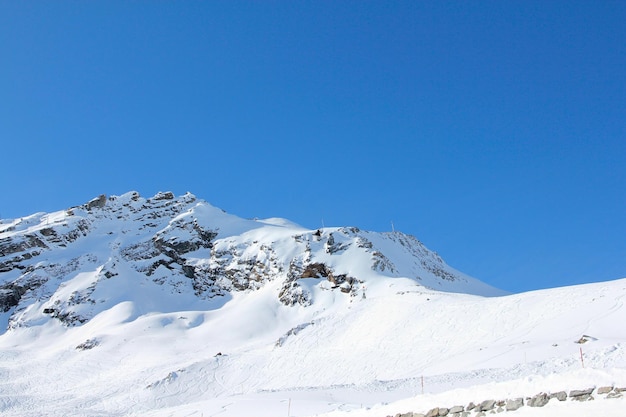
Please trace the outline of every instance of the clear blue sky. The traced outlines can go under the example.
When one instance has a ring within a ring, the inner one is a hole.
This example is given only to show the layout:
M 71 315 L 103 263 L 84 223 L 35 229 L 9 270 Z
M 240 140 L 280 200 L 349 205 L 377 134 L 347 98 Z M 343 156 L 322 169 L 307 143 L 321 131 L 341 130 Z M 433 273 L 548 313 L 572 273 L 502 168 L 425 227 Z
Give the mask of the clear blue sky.
M 626 277 L 626 1 L 591 1 L 378 1 L 104 1 L 0 1 L 0 217 L 9 218 L 81 204 L 100 194 L 120 194 L 134 189 L 148 197 L 159 191 L 190 192 L 231 213 L 244 217 L 284 217 L 308 227 L 352 225 L 375 231 L 400 230 L 416 236 L 456 268 L 502 289 L 518 291 Z

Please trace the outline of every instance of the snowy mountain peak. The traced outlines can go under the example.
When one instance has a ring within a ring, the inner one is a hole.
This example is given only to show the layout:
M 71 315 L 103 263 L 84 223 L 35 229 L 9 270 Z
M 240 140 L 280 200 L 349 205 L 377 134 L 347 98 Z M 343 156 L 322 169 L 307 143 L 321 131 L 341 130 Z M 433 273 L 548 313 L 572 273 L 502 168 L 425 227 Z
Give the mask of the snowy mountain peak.
M 414 237 L 398 232 L 367 232 L 351 226 L 308 230 L 285 219 L 241 219 L 188 194 L 177 197 L 165 191 L 147 199 L 132 191 L 120 196 L 100 196 L 80 206 L 0 222 L 0 412 L 4 416 L 77 415 L 123 415 L 302 416 L 318 415 L 378 417 L 457 404 L 526 396 L 595 386 L 626 387 L 624 337 L 626 280 L 497 297 L 499 291 L 456 271 Z M 594 414 L 622 416 L 623 400 L 615 405 Z M 469 391 L 465 388 L 500 380 L 497 390 L 492 383 Z M 449 392 L 441 398 L 428 394 Z
M 100 196 L 82 205 L 51 213 L 40 213 L 14 220 L 4 220 L 0 227 L 0 310 L 4 312 L 8 328 L 36 325 L 54 318 L 69 326 L 81 325 L 105 310 L 125 301 L 133 303 L 134 314 L 194 308 L 205 310 L 221 305 L 236 292 L 251 292 L 267 286 L 275 287 L 277 301 L 288 306 L 310 306 L 319 298 L 327 298 L 327 293 L 340 293 L 349 299 L 364 298 L 371 287 L 386 287 L 398 291 L 421 288 L 495 296 L 498 291 L 447 266 L 442 259 L 413 237 L 399 232 L 387 233 L 365 232 L 353 227 L 308 230 L 284 219 L 248 220 L 226 213 L 189 193 L 176 197 L 170 192 L 160 192 L 150 198 L 143 198 L 135 191 L 118 196 Z

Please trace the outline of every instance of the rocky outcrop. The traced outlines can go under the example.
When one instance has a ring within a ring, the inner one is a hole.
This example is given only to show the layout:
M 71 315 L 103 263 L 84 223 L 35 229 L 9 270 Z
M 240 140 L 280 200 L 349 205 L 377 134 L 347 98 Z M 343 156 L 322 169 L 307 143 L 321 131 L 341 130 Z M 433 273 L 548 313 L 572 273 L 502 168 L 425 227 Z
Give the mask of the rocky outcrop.
M 23 253 L 33 248 L 49 249 L 44 240 L 46 240 L 35 234 L 25 234 L 16 238 L 10 238 L 0 239 L 0 257 L 4 257 L 10 255 L 18 253 Z
M 98 346 L 100 343 L 99 339 L 95 338 L 91 338 L 93 339 L 89 339 L 82 343 L 76 346 L 77 351 L 78 350 L 88 350 L 93 349 L 93 348 Z
M 218 236 L 218 231 L 204 228 L 195 220 L 188 222 L 181 220 L 171 222 L 166 229 L 156 233 L 152 240 L 155 246 L 160 252 L 165 254 L 174 259 L 179 259 L 185 254 L 203 248 L 211 248 L 213 240 Z M 172 234 L 175 230 L 175 235 Z M 180 235 L 183 231 L 183 236 Z
M 25 274 L 23 279 L 19 279 L 7 284 L 0 286 L 0 312 L 7 312 L 12 308 L 17 306 L 24 295 L 28 292 L 33 292 L 46 282 L 48 278 L 46 278 L 34 273 L 34 268 L 27 268 L 29 269 Z
M 9 328 L 56 319 L 69 326 L 77 326 L 89 320 L 103 308 L 107 298 L 92 295 L 102 282 L 113 279 L 135 280 L 147 285 L 157 285 L 175 295 L 192 291 L 201 301 L 224 296 L 233 291 L 255 291 L 279 279 L 277 295 L 280 302 L 288 306 L 307 306 L 312 303 L 314 290 L 333 291 L 353 297 L 360 293 L 365 298 L 363 279 L 341 269 L 341 256 L 355 257 L 373 270 L 387 275 L 430 280 L 428 284 L 456 279 L 439 257 L 425 248 L 416 238 L 400 233 L 372 233 L 349 227 L 305 231 L 295 226 L 291 235 L 287 226 L 257 220 L 245 220 L 227 214 L 190 194 L 176 197 L 170 192 L 161 192 L 146 200 L 134 191 L 120 196 L 101 195 L 84 204 L 50 214 L 41 213 L 0 223 L 0 312 L 9 312 Z M 97 255 L 81 254 L 80 241 L 87 236 Z M 72 284 L 73 292 L 58 290 L 82 272 L 89 276 Z M 257 228 L 268 229 L 267 236 L 279 236 L 280 241 L 266 240 L 263 234 L 247 233 Z M 409 262 L 402 261 L 403 272 L 393 262 L 403 251 Z M 380 248 L 393 248 L 391 260 Z M 29 304 L 37 303 L 37 309 L 28 308 Z M 65 258 L 71 252 L 75 258 Z
M 23 288 L 18 286 L 8 285 L 4 288 L 0 288 L 0 311 L 5 312 L 9 311 L 13 307 L 17 305 L 20 299 L 24 292 Z
M 89 201 L 89 202 L 84 205 L 85 210 L 91 210 L 97 208 L 102 208 L 106 205 L 107 199 L 106 195 L 103 194 L 98 197 Z

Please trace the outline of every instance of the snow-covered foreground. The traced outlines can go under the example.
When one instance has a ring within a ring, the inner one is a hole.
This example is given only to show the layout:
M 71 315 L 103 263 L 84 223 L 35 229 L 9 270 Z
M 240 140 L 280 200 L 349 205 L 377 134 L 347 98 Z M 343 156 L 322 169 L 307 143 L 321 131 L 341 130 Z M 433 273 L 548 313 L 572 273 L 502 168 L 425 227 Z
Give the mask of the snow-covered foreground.
M 600 386 L 626 387 L 626 279 L 600 283 L 507 295 L 453 269 L 414 238 L 400 233 L 373 233 L 351 228 L 308 230 L 282 219 L 246 220 L 222 212 L 189 194 L 178 198 L 166 192 L 146 200 L 131 192 L 119 197 L 100 197 L 85 205 L 56 213 L 36 215 L 0 223 L 0 366 L 0 414 L 4 416 L 264 416 L 384 416 L 478 402 Z M 582 403 L 552 401 L 542 408 L 525 407 L 513 413 L 520 416 L 584 415 L 623 416 L 626 404 L 623 397 Z
M 52 321 L 41 328 L 17 329 L 0 337 L 0 410 L 8 416 L 51 415 L 137 415 L 304 416 L 327 413 L 331 415 L 383 416 L 408 411 L 426 411 L 433 406 L 449 406 L 474 401 L 530 395 L 543 391 L 579 389 L 605 385 L 626 386 L 626 356 L 624 352 L 626 313 L 622 303 L 626 292 L 626 279 L 617 281 L 491 298 L 429 291 L 412 284 L 388 283 L 363 298 L 341 303 L 330 299 L 316 309 L 292 309 L 273 302 L 275 289 L 270 286 L 253 293 L 239 294 L 221 308 L 210 312 L 192 311 L 145 315 L 128 321 L 133 312 L 131 303 L 115 306 L 79 328 L 65 328 Z M 581 406 L 580 410 L 595 406 L 604 413 L 626 409 L 621 398 Z M 76 347 L 89 339 L 100 343 L 92 349 L 77 351 Z M 538 415 L 545 411 L 520 410 L 518 415 Z M 584 335 L 590 340 L 582 345 L 574 343 Z M 575 407 L 569 404 L 548 404 L 552 407 Z M 582 348 L 585 370 L 579 356 Z
M 597 370 L 588 369 L 554 374 L 545 377 L 535 376 L 499 383 L 491 383 L 452 390 L 436 394 L 417 394 L 403 400 L 366 405 L 372 402 L 371 392 L 334 389 L 278 392 L 273 395 L 242 395 L 228 402 L 221 399 L 200 401 L 182 406 L 148 412 L 142 415 L 151 416 L 304 416 L 314 415 L 320 417 L 366 417 L 393 416 L 411 411 L 425 413 L 437 407 L 452 407 L 456 405 L 464 405 L 486 399 L 530 397 L 541 392 L 551 392 L 568 391 L 570 386 L 583 387 L 610 386 L 617 381 L 625 381 L 626 373 L 623 369 Z M 508 415 L 526 417 L 552 417 L 557 416 L 580 417 L 598 416 L 615 417 L 623 417 L 626 410 L 626 398 L 606 399 L 599 397 L 595 400 L 583 402 L 550 400 L 548 404 L 542 407 L 523 407 Z M 333 408 L 335 411 L 322 411 Z M 477 413 L 471 412 L 472 417 Z

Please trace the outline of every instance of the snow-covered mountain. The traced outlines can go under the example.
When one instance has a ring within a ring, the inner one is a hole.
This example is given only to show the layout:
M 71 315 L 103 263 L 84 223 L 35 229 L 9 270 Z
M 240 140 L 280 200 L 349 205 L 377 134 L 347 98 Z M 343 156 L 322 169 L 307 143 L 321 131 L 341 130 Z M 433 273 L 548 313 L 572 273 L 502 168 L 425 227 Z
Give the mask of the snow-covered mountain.
M 157 311 L 211 310 L 222 305 L 236 293 L 259 290 L 267 285 L 278 287 L 275 298 L 286 306 L 311 306 L 315 291 L 327 291 L 347 300 L 367 296 L 367 285 L 377 285 L 380 277 L 393 277 L 438 290 L 493 295 L 501 292 L 448 267 L 442 260 L 413 237 L 399 233 L 372 233 L 353 228 L 330 228 L 308 230 L 282 219 L 246 220 L 228 214 L 189 194 L 177 198 L 171 193 L 160 193 L 148 200 L 132 192 L 118 197 L 101 196 L 82 206 L 48 214 L 40 213 L 2 223 L 0 227 L 0 305 L 11 328 L 36 325 L 54 318 L 68 326 L 79 325 L 122 302 L 131 302 L 135 316 Z
M 623 307 L 626 280 L 510 295 L 456 271 L 412 236 L 397 232 L 375 233 L 349 227 L 309 230 L 283 219 L 243 219 L 226 213 L 189 194 L 160 193 L 149 199 L 132 192 L 119 196 L 101 196 L 81 206 L 52 213 L 42 213 L 0 222 L 0 397 L 0 412 L 4 415 L 220 415 L 243 416 L 284 415 L 301 416 L 336 410 L 354 410 L 349 415 L 385 415 L 397 412 L 382 403 L 414 396 L 417 402 L 426 400 L 420 392 L 432 393 L 494 381 L 509 381 L 536 375 L 563 374 L 581 367 L 582 340 L 588 366 L 612 371 L 582 376 L 624 386 L 626 311 Z

